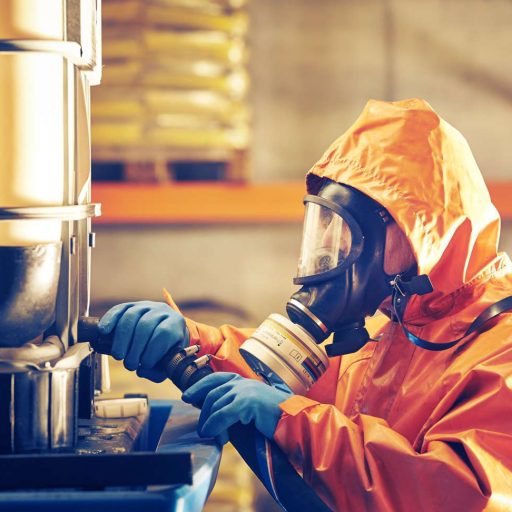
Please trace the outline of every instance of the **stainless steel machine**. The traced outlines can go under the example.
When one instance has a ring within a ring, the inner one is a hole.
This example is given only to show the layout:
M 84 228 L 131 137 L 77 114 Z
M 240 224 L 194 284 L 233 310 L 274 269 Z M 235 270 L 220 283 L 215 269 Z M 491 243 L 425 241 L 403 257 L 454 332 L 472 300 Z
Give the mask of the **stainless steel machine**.
M 95 364 L 88 344 L 77 344 L 77 323 L 79 316 L 88 315 L 90 259 L 94 239 L 90 219 L 100 213 L 100 206 L 90 203 L 90 86 L 99 84 L 101 73 L 101 45 L 100 0 L 2 0 L 0 20 L 0 453 L 24 453 L 72 449 L 76 445 L 80 367 L 88 366 L 91 372 Z M 86 394 L 80 392 L 83 407 L 93 399 L 92 387 Z
M 143 397 L 125 397 L 117 401 L 100 400 L 108 379 L 107 356 L 92 352 L 88 333 L 96 330 L 79 329 L 88 322 L 91 251 L 95 243 L 90 221 L 100 213 L 100 205 L 91 203 L 90 87 L 99 84 L 101 76 L 101 0 L 0 0 L 0 510 L 48 510 L 108 510 L 121 505 L 144 510 L 200 510 L 212 487 L 220 460 L 220 449 L 214 442 L 201 441 L 195 433 L 198 411 L 181 403 L 150 403 Z

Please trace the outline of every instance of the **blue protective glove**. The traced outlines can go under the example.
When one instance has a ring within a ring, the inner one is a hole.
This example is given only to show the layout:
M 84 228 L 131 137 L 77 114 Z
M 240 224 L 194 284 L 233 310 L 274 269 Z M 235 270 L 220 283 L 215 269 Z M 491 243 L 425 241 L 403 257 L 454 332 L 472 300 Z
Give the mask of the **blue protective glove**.
M 148 301 L 140 301 L 120 304 L 113 307 L 102 317 L 99 323 L 100 333 L 106 335 L 114 331 L 114 336 L 111 353 L 115 359 L 124 360 L 124 366 L 129 370 L 136 370 L 138 375 L 146 378 L 155 382 L 161 382 L 167 378 L 165 373 L 154 368 L 163 356 L 174 346 L 186 347 L 189 343 L 189 336 L 183 316 L 178 313 L 165 303 Z
M 267 438 L 272 439 L 282 412 L 278 405 L 291 396 L 292 392 L 285 386 L 281 390 L 253 379 L 244 378 L 237 374 L 225 372 L 217 372 L 203 378 L 183 393 L 182 398 L 185 402 L 200 405 L 201 409 L 197 430 L 200 437 L 216 437 L 223 445 L 227 440 L 227 428 L 238 422 L 245 424 L 254 421 L 256 428 Z

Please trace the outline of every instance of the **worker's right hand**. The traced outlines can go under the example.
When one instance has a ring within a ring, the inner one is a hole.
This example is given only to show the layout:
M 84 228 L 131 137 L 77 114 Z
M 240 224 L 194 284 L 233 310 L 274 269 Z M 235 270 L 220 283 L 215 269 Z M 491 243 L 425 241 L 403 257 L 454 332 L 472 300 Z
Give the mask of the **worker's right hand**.
M 120 304 L 113 307 L 102 317 L 99 323 L 100 334 L 106 335 L 114 333 L 111 355 L 118 360 L 124 360 L 124 366 L 129 370 L 136 371 L 139 376 L 144 377 L 155 382 L 161 382 L 167 378 L 164 372 L 154 367 L 173 346 L 186 347 L 189 343 L 189 334 L 183 316 L 166 304 L 161 302 L 141 301 Z

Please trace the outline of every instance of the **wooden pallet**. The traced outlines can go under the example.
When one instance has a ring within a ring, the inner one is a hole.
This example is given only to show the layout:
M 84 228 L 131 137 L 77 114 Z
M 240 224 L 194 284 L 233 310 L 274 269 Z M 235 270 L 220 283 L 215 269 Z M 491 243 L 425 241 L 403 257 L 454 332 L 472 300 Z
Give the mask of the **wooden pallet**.
M 243 182 L 247 180 L 248 154 L 247 150 L 231 150 L 185 151 L 142 151 L 123 148 L 122 150 L 111 149 L 105 150 L 94 150 L 92 155 L 93 181 L 116 181 L 162 183 L 173 181 L 216 181 Z

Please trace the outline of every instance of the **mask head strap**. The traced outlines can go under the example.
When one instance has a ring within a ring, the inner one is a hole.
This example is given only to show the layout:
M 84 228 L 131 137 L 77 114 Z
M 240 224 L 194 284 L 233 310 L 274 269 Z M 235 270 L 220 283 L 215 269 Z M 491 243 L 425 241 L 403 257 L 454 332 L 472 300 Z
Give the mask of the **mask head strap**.
M 501 313 L 512 309 L 512 296 L 507 297 L 486 308 L 471 324 L 465 333 L 458 339 L 446 342 L 431 342 L 417 336 L 410 332 L 403 323 L 403 318 L 406 307 L 412 295 L 423 295 L 433 291 L 433 287 L 431 282 L 427 275 L 414 276 L 409 280 L 404 280 L 402 275 L 397 275 L 391 283 L 393 287 L 392 298 L 393 312 L 395 317 L 409 341 L 421 348 L 432 351 L 441 351 L 451 348 L 471 334 L 481 332 L 484 326 L 487 322 Z

